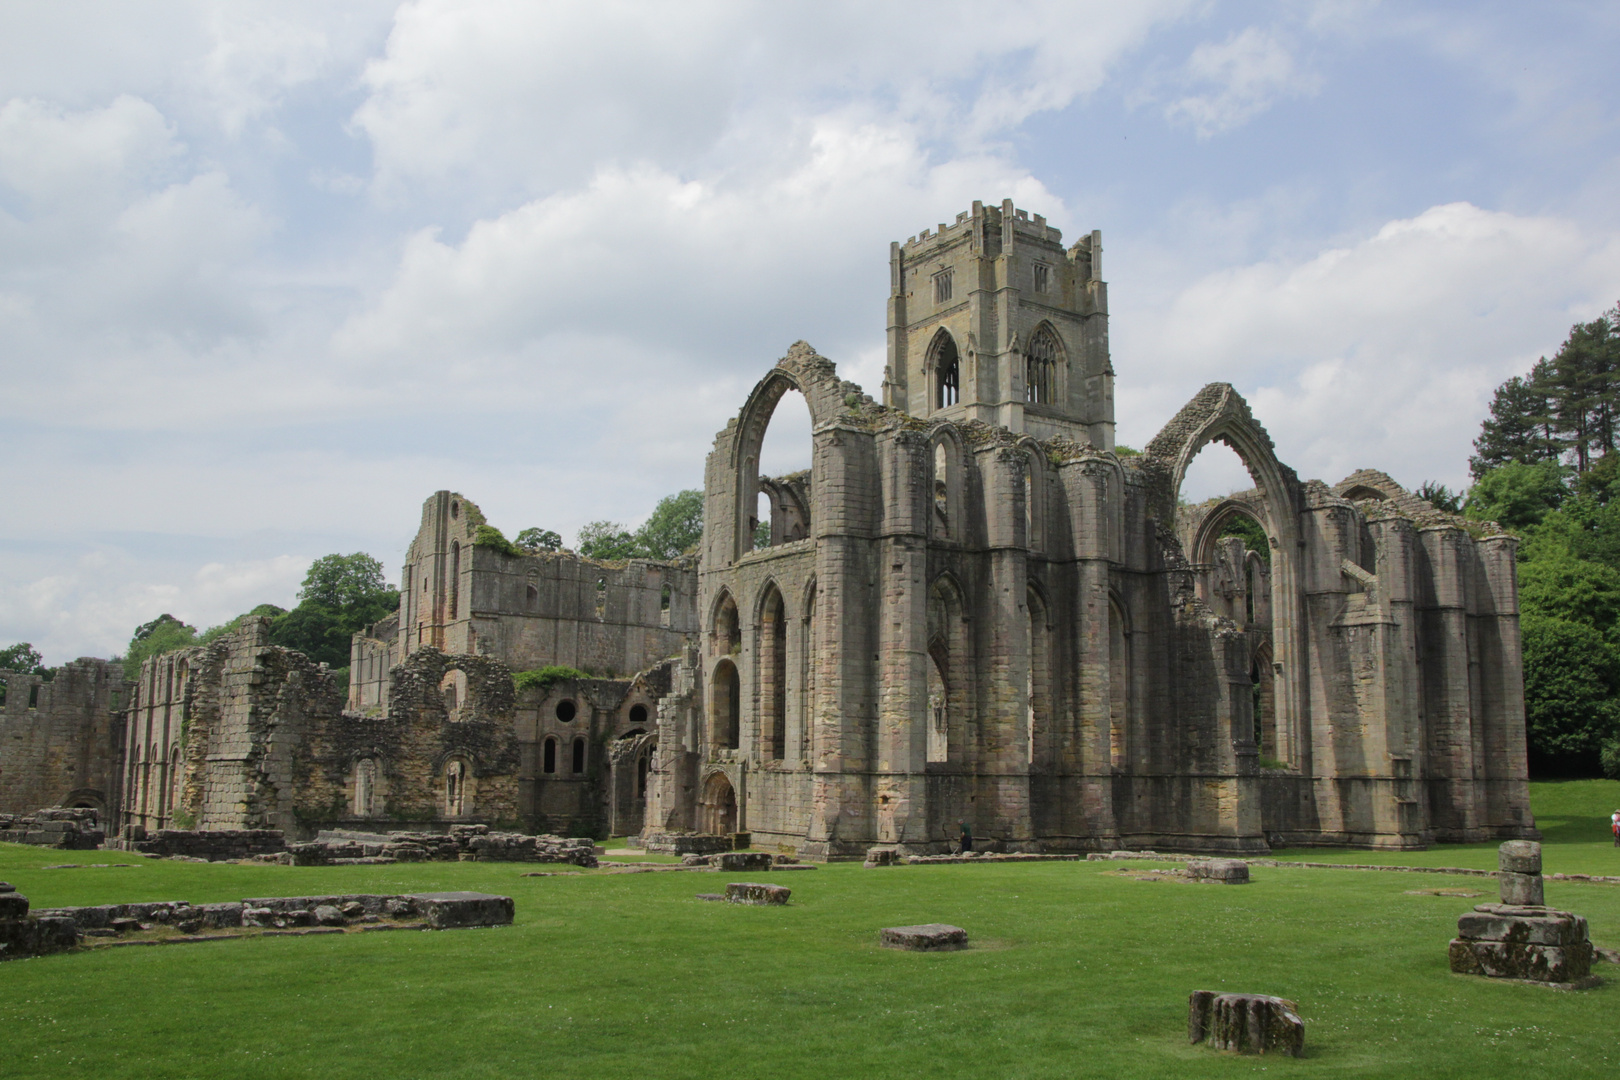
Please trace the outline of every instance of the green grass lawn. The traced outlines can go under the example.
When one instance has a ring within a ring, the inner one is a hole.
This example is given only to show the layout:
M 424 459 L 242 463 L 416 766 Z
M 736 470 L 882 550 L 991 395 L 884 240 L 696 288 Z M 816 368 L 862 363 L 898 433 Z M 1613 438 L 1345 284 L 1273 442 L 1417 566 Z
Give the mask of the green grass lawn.
M 1274 1075 L 1369 1077 L 1615 1076 L 1620 1073 L 1620 982 L 1578 994 L 1451 976 L 1445 954 L 1458 915 L 1478 900 L 1410 892 L 1471 887 L 1492 896 L 1494 882 L 1437 875 L 1259 867 L 1245 887 L 1132 880 L 1116 862 L 862 868 L 849 863 L 770 878 L 795 890 L 787 908 L 748 908 L 695 901 L 725 879 L 690 873 L 521 877 L 527 866 L 465 863 L 309 868 L 140 862 L 130 868 L 41 869 L 50 863 L 125 861 L 118 852 L 52 852 L 0 844 L 0 872 L 38 906 L 148 899 L 224 900 L 266 895 L 477 889 L 516 897 L 517 925 L 489 930 L 228 940 L 201 944 L 89 951 L 0 964 L 0 1075 L 11 1077 L 818 1077 L 1170 1077 Z M 1186 994 L 1200 988 L 1276 993 L 1297 999 L 1307 1024 L 1307 1058 L 1239 1058 L 1185 1045 Z M 1618 788 L 1536 785 L 1551 869 L 1614 872 L 1606 836 L 1588 839 L 1586 823 Z M 966 926 L 976 945 L 964 953 L 917 956 L 876 947 L 879 927 L 932 920 Z M 1548 901 L 1587 915 L 1596 941 L 1620 946 L 1620 887 L 1551 882 Z M 1388 859 L 1484 866 L 1470 847 Z

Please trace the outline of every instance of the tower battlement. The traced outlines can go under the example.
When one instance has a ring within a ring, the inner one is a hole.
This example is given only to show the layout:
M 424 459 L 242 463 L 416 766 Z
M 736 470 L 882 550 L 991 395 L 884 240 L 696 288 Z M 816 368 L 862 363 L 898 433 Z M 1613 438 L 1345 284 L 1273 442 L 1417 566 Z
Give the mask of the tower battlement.
M 1104 448 L 1113 447 L 1113 370 L 1108 356 L 1106 286 L 1101 279 L 1101 232 L 1093 231 L 1065 250 L 1061 231 L 1007 199 L 997 206 L 976 201 L 952 221 L 891 244 L 891 286 L 884 402 L 914 415 L 976 420 L 1043 437 L 1061 435 Z

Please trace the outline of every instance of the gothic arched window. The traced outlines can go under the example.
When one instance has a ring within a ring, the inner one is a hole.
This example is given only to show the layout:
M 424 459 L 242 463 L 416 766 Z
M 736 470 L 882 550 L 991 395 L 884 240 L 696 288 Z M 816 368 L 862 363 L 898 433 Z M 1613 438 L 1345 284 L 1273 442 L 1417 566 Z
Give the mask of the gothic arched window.
M 949 333 L 942 329 L 936 334 L 929 351 L 928 366 L 934 381 L 934 405 L 937 410 L 957 404 L 960 399 L 960 367 L 957 346 Z
M 1026 362 L 1026 398 L 1029 403 L 1048 404 L 1055 403 L 1057 396 L 1057 370 L 1061 355 L 1061 346 L 1055 334 L 1048 324 L 1043 323 L 1031 337 L 1025 352 Z

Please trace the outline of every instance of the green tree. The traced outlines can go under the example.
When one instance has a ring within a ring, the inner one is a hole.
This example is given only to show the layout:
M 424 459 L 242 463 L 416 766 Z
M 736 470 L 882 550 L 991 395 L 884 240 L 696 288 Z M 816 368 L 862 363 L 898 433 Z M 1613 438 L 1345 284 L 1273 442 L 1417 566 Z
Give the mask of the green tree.
M 1620 624 L 1620 570 L 1596 561 L 1578 558 L 1566 550 L 1555 550 L 1543 556 L 1526 561 L 1519 570 L 1521 608 L 1538 616 L 1583 625 L 1607 636 Z
M 1521 619 L 1524 656 L 1527 733 L 1532 753 L 1545 758 L 1591 758 L 1620 733 L 1620 701 L 1616 700 L 1620 670 L 1614 646 L 1592 625 L 1527 612 Z
M 1496 388 L 1490 408 L 1490 415 L 1482 424 L 1481 434 L 1474 443 L 1477 454 L 1469 459 L 1471 475 L 1477 480 L 1490 470 L 1511 462 L 1526 464 L 1558 459 L 1563 447 L 1553 430 L 1553 407 L 1549 396 L 1550 366 L 1544 356 L 1533 367 L 1529 377 L 1514 376 Z
M 1554 461 L 1545 460 L 1532 464 L 1512 462 L 1494 469 L 1481 476 L 1469 492 L 1463 508 L 1464 513 L 1475 520 L 1494 521 L 1513 529 L 1524 529 L 1540 523 L 1547 513 L 1558 508 L 1568 495 L 1567 470 Z
M 1256 552 L 1268 566 L 1270 559 L 1270 544 L 1263 529 L 1257 521 L 1243 513 L 1234 513 L 1220 531 L 1220 537 L 1236 536 L 1243 539 L 1248 550 Z
M 49 670 L 44 667 L 42 655 L 28 642 L 22 642 L 0 650 L 0 670 L 21 674 L 42 674 Z
M 346 668 L 350 659 L 351 637 L 399 608 L 399 593 L 385 582 L 380 562 L 365 553 L 326 556 L 314 561 L 299 593 L 300 603 L 293 609 L 273 619 L 269 640 L 274 644 L 298 650 L 314 661 L 327 663 L 331 668 Z
M 1442 483 L 1426 480 L 1413 492 L 1415 496 L 1432 504 L 1436 509 L 1452 513 L 1461 513 L 1466 491 L 1454 491 Z
M 703 529 L 703 493 L 695 489 L 688 489 L 667 496 L 661 499 L 647 520 L 635 533 L 635 541 L 642 557 L 667 560 L 675 559 L 697 547 L 701 540 Z
M 604 560 L 619 560 L 637 557 L 641 554 L 635 536 L 618 523 L 603 520 L 590 522 L 580 529 L 576 549 L 580 555 L 590 558 Z
M 141 665 L 147 658 L 194 645 L 196 641 L 196 629 L 165 612 L 157 618 L 137 628 L 123 657 L 124 674 L 127 680 L 134 681 L 139 677 Z
M 340 610 L 367 603 L 391 590 L 385 580 L 381 563 L 367 553 L 357 552 L 350 555 L 329 555 L 316 559 L 311 565 L 298 596 L 301 602 L 312 602 L 331 608 Z
M 197 635 L 196 644 L 206 645 L 229 633 L 236 632 L 249 617 L 268 617 L 273 619 L 286 614 L 286 609 L 272 604 L 259 604 L 250 611 L 242 614 L 224 623 L 211 627 Z
M 518 533 L 514 541 L 517 547 L 533 551 L 542 551 L 555 552 L 562 548 L 562 539 L 559 533 L 549 530 L 544 530 L 536 527 L 526 529 Z

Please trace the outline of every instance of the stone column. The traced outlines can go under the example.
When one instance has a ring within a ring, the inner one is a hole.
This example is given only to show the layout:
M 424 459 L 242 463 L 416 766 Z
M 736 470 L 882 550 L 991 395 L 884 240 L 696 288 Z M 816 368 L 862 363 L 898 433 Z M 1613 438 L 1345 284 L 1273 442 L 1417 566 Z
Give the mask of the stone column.
M 1027 701 L 1030 660 L 1024 473 L 1022 451 L 1004 446 L 978 451 L 987 515 L 989 586 L 988 605 L 979 631 L 982 643 L 979 713 L 978 772 L 981 778 L 974 825 L 988 836 L 1004 836 L 1010 845 L 1022 848 L 1033 843 L 1029 802 L 1029 749 L 1027 725 Z
M 927 697 L 929 657 L 927 651 L 927 524 L 932 505 L 930 443 L 922 433 L 901 430 L 880 438 L 877 449 L 883 479 L 879 603 L 879 684 L 875 814 L 878 843 L 920 845 L 945 838 L 928 836 L 927 787 Z

